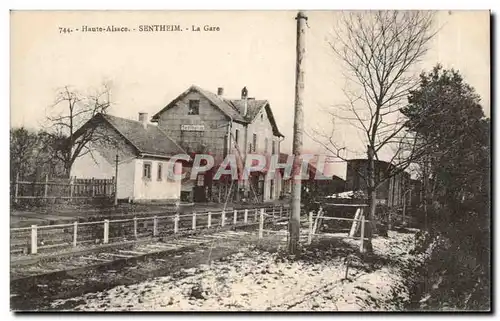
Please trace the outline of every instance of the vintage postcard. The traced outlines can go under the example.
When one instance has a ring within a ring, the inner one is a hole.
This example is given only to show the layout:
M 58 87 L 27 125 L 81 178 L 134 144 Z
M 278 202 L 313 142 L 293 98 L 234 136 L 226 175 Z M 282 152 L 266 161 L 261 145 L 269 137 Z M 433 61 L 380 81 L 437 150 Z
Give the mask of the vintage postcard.
M 268 311 L 277 312 L 300 311 L 491 311 L 490 154 L 490 11 L 297 11 L 10 11 L 10 305 L 12 311 Z

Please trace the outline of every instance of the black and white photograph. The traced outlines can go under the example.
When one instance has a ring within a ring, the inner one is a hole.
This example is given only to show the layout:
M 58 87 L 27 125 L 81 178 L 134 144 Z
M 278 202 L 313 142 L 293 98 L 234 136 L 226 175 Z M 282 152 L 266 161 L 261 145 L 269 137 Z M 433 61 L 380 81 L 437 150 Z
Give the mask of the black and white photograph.
M 10 113 L 9 182 L 10 311 L 20 312 L 492 312 L 492 300 L 491 51 L 492 13 L 488 10 L 296 10 L 11 10 L 9 14 Z

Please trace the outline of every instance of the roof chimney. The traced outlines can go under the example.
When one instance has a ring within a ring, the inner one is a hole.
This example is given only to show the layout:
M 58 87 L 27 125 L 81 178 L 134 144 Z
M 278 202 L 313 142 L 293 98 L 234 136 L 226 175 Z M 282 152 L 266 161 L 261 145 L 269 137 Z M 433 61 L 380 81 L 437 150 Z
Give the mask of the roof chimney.
M 246 87 L 246 86 L 242 88 L 241 95 L 241 99 L 244 100 L 244 107 L 243 116 L 245 116 L 247 115 L 248 105 L 247 99 L 248 97 L 248 91 Z
M 144 129 L 148 128 L 147 127 L 148 121 L 148 113 L 143 112 L 139 112 L 139 116 L 138 120 L 143 124 Z
M 218 87 L 217 94 L 218 96 L 222 96 L 224 91 L 223 87 Z

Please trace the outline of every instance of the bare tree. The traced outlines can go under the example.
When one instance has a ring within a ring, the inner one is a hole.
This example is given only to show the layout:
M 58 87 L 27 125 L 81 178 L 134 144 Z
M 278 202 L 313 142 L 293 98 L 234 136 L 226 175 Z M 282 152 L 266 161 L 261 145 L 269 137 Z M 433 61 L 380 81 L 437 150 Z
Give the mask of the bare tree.
M 332 116 L 351 125 L 362 133 L 363 141 L 366 151 L 368 166 L 366 177 L 370 221 L 374 221 L 376 208 L 376 188 L 383 183 L 374 172 L 374 160 L 378 160 L 381 154 L 392 155 L 391 159 L 383 180 L 402 172 L 411 164 L 412 154 L 417 152 L 416 136 L 405 125 L 406 121 L 399 110 L 405 103 L 410 90 L 418 84 L 418 79 L 412 69 L 427 52 L 429 42 L 435 34 L 433 30 L 433 13 L 424 11 L 378 11 L 374 12 L 352 12 L 343 14 L 338 28 L 334 29 L 334 36 L 330 45 L 336 57 L 343 63 L 346 85 L 344 92 L 347 103 L 337 107 Z M 316 135 L 316 139 L 329 151 L 341 158 L 340 150 L 347 148 L 336 143 L 333 133 Z M 367 250 L 371 251 L 371 242 L 368 242 Z M 371 237 L 371 227 L 368 231 L 368 236 Z
M 87 154 L 92 154 L 91 147 L 93 143 L 107 142 L 110 138 L 97 126 L 93 126 L 90 123 L 86 130 L 76 135 L 77 130 L 87 123 L 98 113 L 106 114 L 111 104 L 110 99 L 111 88 L 109 83 L 104 83 L 100 88 L 89 93 L 83 94 L 76 90 L 66 86 L 58 90 L 54 104 L 50 108 L 50 112 L 47 118 L 48 123 L 47 130 L 50 134 L 52 143 L 55 141 L 58 142 L 54 152 L 54 157 L 62 161 L 64 164 L 66 175 L 69 176 L 72 165 L 77 158 Z
M 18 128 L 10 128 L 10 159 L 11 179 L 14 179 L 18 175 L 23 178 L 31 174 L 33 169 L 29 166 L 33 164 L 32 159 L 35 158 L 35 151 L 37 144 L 37 137 L 36 132 L 32 131 L 23 127 Z

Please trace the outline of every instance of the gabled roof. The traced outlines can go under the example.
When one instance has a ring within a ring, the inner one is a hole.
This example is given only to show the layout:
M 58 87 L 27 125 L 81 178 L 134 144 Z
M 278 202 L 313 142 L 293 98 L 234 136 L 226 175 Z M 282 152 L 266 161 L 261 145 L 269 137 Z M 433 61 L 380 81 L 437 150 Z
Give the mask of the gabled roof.
M 247 101 L 247 113 L 245 117 L 247 121 L 251 122 L 256 117 L 259 112 L 268 102 L 267 100 L 257 100 L 250 98 L 246 100 Z M 243 115 L 245 106 L 244 107 L 245 101 L 245 100 L 241 99 L 235 99 L 230 102 L 235 106 L 239 113 Z
M 221 110 L 226 116 L 230 116 L 234 121 L 247 122 L 245 118 L 233 105 L 231 100 L 229 100 L 217 95 L 216 94 L 193 85 L 188 92 L 195 90 L 199 92 L 207 98 L 210 102 Z
M 78 130 L 74 135 L 79 135 L 90 122 L 103 121 L 110 125 L 117 132 L 131 145 L 135 148 L 138 154 L 148 154 L 167 157 L 185 153 L 185 151 L 172 140 L 168 135 L 155 125 L 149 124 L 145 128 L 141 122 L 114 116 L 108 114 L 106 115 L 100 113 L 96 115 Z
M 157 122 L 161 113 L 176 105 L 177 102 L 185 97 L 189 93 L 194 91 L 200 93 L 225 115 L 234 121 L 245 124 L 251 124 L 261 109 L 265 107 L 269 119 L 273 128 L 273 135 L 284 137 L 279 131 L 273 115 L 268 100 L 256 100 L 251 98 L 247 99 L 247 114 L 244 116 L 244 105 L 245 101 L 241 99 L 227 99 L 207 90 L 201 88 L 197 86 L 193 85 L 177 97 L 161 110 L 152 117 L 152 121 Z
M 223 98 L 211 92 L 194 85 L 193 85 L 182 93 L 157 113 L 153 115 L 151 121 L 157 122 L 160 114 L 176 105 L 176 103 L 190 93 L 194 91 L 200 93 L 206 98 L 216 107 L 224 114 L 235 121 L 242 122 L 246 122 L 242 115 L 236 110 L 229 100 Z

